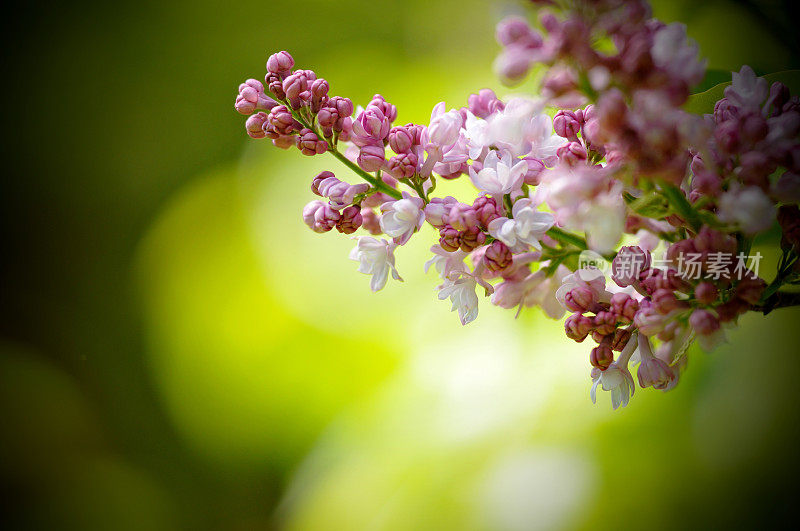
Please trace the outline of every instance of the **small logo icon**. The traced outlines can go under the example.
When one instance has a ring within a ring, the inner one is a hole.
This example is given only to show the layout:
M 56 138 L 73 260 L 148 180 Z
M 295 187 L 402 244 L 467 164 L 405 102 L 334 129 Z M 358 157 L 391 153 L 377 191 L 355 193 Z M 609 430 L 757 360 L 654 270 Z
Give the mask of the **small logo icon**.
M 611 263 L 598 253 L 590 250 L 583 250 L 579 256 L 579 264 L 578 274 L 581 279 L 588 282 L 596 278 L 606 276 L 610 271 L 611 267 Z

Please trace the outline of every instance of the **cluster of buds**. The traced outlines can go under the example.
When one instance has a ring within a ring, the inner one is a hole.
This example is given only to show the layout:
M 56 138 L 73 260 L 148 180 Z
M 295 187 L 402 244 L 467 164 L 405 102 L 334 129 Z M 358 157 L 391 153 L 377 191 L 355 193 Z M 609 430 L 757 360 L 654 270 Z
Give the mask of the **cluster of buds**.
M 393 256 L 428 224 L 439 234 L 426 267 L 439 274 L 438 299 L 448 299 L 464 325 L 478 317 L 478 286 L 494 305 L 517 310 L 538 305 L 550 318 L 559 319 L 570 312 L 564 325 L 567 337 L 580 343 L 591 337 L 592 399 L 598 388 L 611 392 L 613 407 L 625 406 L 637 387 L 628 365 L 638 361 L 638 387 L 672 390 L 686 366 L 688 344 L 696 339 L 707 350 L 723 339 L 723 329 L 747 311 L 769 312 L 777 307 L 800 304 L 800 298 L 780 288 L 800 283 L 800 103 L 781 82 L 770 85 L 744 66 L 722 98 L 706 115 L 689 113 L 685 106 L 693 87 L 703 79 L 706 68 L 684 26 L 655 21 L 645 0 L 571 0 L 563 2 L 540 2 L 539 29 L 517 16 L 500 23 L 496 35 L 504 50 L 496 63 L 501 78 L 510 84 L 521 80 L 536 63 L 547 66 L 539 98 L 500 98 L 488 88 L 469 95 L 465 106 L 449 109 L 443 101 L 433 107 L 429 124 L 395 125 L 399 110 L 378 93 L 358 111 L 350 98 L 329 95 L 329 83 L 309 70 L 294 70 L 294 59 L 286 51 L 269 56 L 265 83 L 250 79 L 241 85 L 234 107 L 247 116 L 246 131 L 252 138 L 269 138 L 280 148 L 297 147 L 304 155 L 330 154 L 365 182 L 351 185 L 325 170 L 312 180 L 311 189 L 318 197 L 303 209 L 303 219 L 314 232 L 364 233 L 351 254 L 374 291 L 384 288 L 390 277 L 401 281 Z M 744 258 L 756 237 L 778 222 L 783 235 L 776 278 L 768 285 Z M 438 180 L 468 178 L 478 192 L 470 198 L 435 195 Z M 582 267 L 585 252 L 610 264 L 610 280 L 599 269 Z M 663 264 L 657 264 L 652 251 L 665 248 Z M 613 42 L 613 52 L 598 46 Z

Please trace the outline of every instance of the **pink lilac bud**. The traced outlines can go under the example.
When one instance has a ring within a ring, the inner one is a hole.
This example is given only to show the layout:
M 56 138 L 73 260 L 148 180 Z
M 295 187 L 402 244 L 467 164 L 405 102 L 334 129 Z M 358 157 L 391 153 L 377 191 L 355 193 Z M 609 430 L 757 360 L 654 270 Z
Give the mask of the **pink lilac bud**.
M 723 98 L 715 103 L 715 106 L 713 114 L 715 122 L 719 124 L 726 121 L 734 119 L 738 116 L 739 108 L 726 98 Z
M 311 185 L 311 189 L 313 193 L 319 196 L 325 196 L 320 190 L 321 183 L 327 179 L 331 178 L 335 178 L 335 173 L 328 171 L 323 171 L 313 178 Z
M 286 95 L 283 89 L 283 80 L 281 76 L 277 74 L 272 73 L 268 73 L 265 77 L 265 82 L 269 90 L 273 96 L 281 100 L 286 98 Z
M 428 205 L 424 208 L 426 221 L 433 226 L 437 228 L 441 228 L 445 226 L 449 212 L 453 205 L 457 203 L 457 200 L 451 196 L 447 196 L 443 198 L 433 198 Z
M 268 117 L 269 124 L 273 131 L 280 135 L 290 135 L 300 130 L 302 126 L 293 117 L 290 110 L 284 105 L 278 105 L 271 110 Z
M 603 371 L 607 369 L 613 362 L 614 357 L 613 352 L 608 342 L 604 342 L 591 350 L 590 355 L 590 361 L 591 365 Z
M 480 196 L 473 201 L 472 209 L 475 214 L 477 220 L 481 227 L 488 229 L 489 223 L 505 214 L 503 207 L 498 201 L 491 197 L 487 196 Z
M 375 172 L 379 170 L 383 167 L 385 160 L 385 149 L 382 144 L 380 145 L 368 145 L 361 147 L 357 160 L 358 165 L 367 172 Z
M 295 63 L 293 58 L 287 51 L 281 51 L 270 56 L 267 61 L 266 66 L 268 72 L 280 75 L 286 75 L 290 73 Z
M 351 100 L 338 96 L 334 96 L 327 100 L 324 105 L 319 111 L 317 118 L 322 127 L 340 133 L 345 128 L 345 120 L 349 120 L 353 112 L 353 105 Z
M 519 83 L 528 73 L 532 65 L 530 50 L 523 45 L 517 44 L 512 44 L 504 49 L 502 53 L 497 58 L 495 62 L 495 71 L 504 83 L 509 84 Z
M 672 262 L 678 262 L 681 260 L 685 260 L 689 255 L 698 253 L 698 252 L 693 239 L 685 239 L 674 243 L 669 246 L 666 253 L 666 258 Z
M 361 209 L 362 221 L 362 227 L 373 235 L 378 235 L 382 234 L 382 229 L 380 225 L 380 216 L 371 208 Z
M 311 84 L 310 90 L 311 94 L 311 108 L 312 112 L 317 113 L 321 110 L 322 106 L 326 103 L 328 99 L 329 83 L 324 79 L 316 79 Z
M 482 89 L 476 94 L 471 94 L 468 98 L 468 107 L 471 113 L 477 117 L 485 119 L 497 112 L 503 110 L 505 106 L 497 97 L 494 91 L 490 89 Z
M 341 216 L 336 225 L 337 230 L 341 233 L 346 234 L 351 234 L 361 227 L 363 220 L 361 213 L 361 207 L 353 205 L 347 207 L 341 211 Z
M 614 351 L 621 352 L 625 347 L 631 339 L 632 335 L 630 331 L 624 328 L 617 328 L 614 333 L 610 346 Z
M 556 100 L 556 103 L 564 103 L 565 106 L 578 106 L 586 101 L 579 91 L 577 75 L 574 71 L 568 68 L 553 67 L 548 70 L 542 84 L 541 92 L 544 97 L 550 100 Z
M 737 298 L 751 304 L 757 304 L 766 288 L 766 283 L 763 279 L 759 278 L 746 277 L 738 282 L 735 289 L 735 294 Z
M 657 289 L 651 297 L 653 307 L 659 314 L 666 315 L 677 308 L 681 307 L 680 301 L 678 301 L 673 292 L 668 289 Z
M 368 107 L 376 107 L 380 109 L 383 114 L 390 122 L 394 122 L 397 117 L 397 111 L 396 106 L 389 103 L 379 94 L 375 94 L 372 99 L 368 105 Z
M 408 152 L 415 144 L 415 132 L 406 126 L 396 126 L 391 129 L 388 135 L 388 141 L 391 148 L 395 153 L 400 154 Z
M 296 145 L 304 155 L 311 156 L 324 153 L 327 151 L 328 145 L 326 141 L 320 139 L 314 132 L 309 129 L 304 128 L 300 132 L 296 140 Z
M 314 231 L 320 233 L 327 232 L 334 228 L 341 217 L 338 211 L 332 208 L 327 204 L 319 200 L 315 200 L 307 204 L 303 211 L 303 218 L 305 223 Z
M 714 136 L 717 146 L 724 152 L 728 154 L 734 154 L 739 150 L 741 143 L 741 139 L 738 122 L 733 120 L 729 120 L 718 125 L 714 131 Z
M 750 305 L 746 302 L 738 298 L 734 298 L 727 302 L 715 307 L 718 316 L 721 322 L 730 322 L 740 315 L 749 311 Z
M 459 231 L 447 225 L 440 229 L 440 237 L 439 241 L 440 245 L 445 251 L 454 252 L 460 248 L 461 244 Z
M 418 160 L 417 156 L 413 153 L 403 153 L 390 158 L 387 163 L 387 172 L 397 179 L 406 179 L 412 177 L 417 172 Z
M 235 109 L 242 114 L 248 115 L 257 110 L 268 110 L 277 105 L 275 101 L 265 95 L 263 84 L 259 81 L 254 79 L 250 79 L 239 85 L 239 93 L 235 102 Z
M 364 146 L 372 144 L 383 143 L 384 139 L 387 137 L 391 127 L 391 122 L 378 107 L 369 107 L 362 111 L 353 122 L 353 136 L 352 141 L 359 146 Z
M 739 128 L 742 142 L 753 145 L 764 139 L 769 131 L 769 128 L 765 119 L 760 112 L 751 112 L 739 117 Z
M 581 130 L 582 124 L 575 112 L 567 110 L 559 110 L 553 118 L 553 125 L 554 131 L 557 135 L 574 142 L 578 141 L 577 133 Z
M 615 293 L 610 300 L 610 310 L 616 315 L 618 319 L 626 322 L 630 322 L 634 319 L 635 315 L 639 308 L 639 304 L 637 300 L 624 293 Z
M 591 318 L 584 316 L 581 312 L 576 312 L 568 317 L 565 322 L 565 329 L 567 337 L 579 343 L 584 341 L 590 332 L 592 332 L 594 326 Z
M 635 315 L 633 322 L 635 326 L 639 329 L 641 333 L 650 336 L 658 334 L 664 327 L 666 323 L 665 316 L 660 314 L 650 305 L 646 305 L 640 304 L 640 309 Z
M 612 333 L 616 329 L 617 319 L 614 313 L 606 311 L 599 311 L 594 317 L 593 321 L 595 329 L 599 334 L 606 335 Z
M 292 100 L 299 99 L 302 93 L 308 90 L 309 86 L 309 79 L 304 70 L 298 70 L 284 79 L 282 87 L 287 99 Z
M 564 306 L 570 311 L 579 312 L 583 312 L 587 311 L 597 303 L 595 292 L 584 285 L 579 285 L 567 293 L 564 300 Z
M 273 145 L 278 148 L 286 150 L 290 148 L 295 146 L 295 137 L 291 136 L 278 136 L 274 138 L 271 137 Z
M 571 166 L 575 166 L 579 164 L 584 163 L 588 160 L 588 154 L 583 145 L 578 142 L 570 142 L 557 149 L 557 156 L 559 160 Z
M 463 119 L 460 113 L 454 110 L 445 112 L 445 104 L 442 102 L 435 107 L 430 123 L 427 129 L 428 142 L 432 145 L 442 149 L 452 145 L 458 141 L 463 123 Z
M 703 226 L 694 239 L 694 246 L 698 252 L 702 253 L 721 252 L 725 254 L 734 255 L 737 249 L 737 244 L 736 240 L 733 236 L 717 231 L 706 226 Z
M 538 186 L 541 180 L 542 173 L 545 169 L 544 163 L 539 159 L 531 157 L 525 157 L 523 160 L 527 163 L 528 169 L 524 177 L 524 182 L 531 186 Z
M 268 118 L 267 114 L 263 112 L 259 112 L 249 117 L 245 123 L 247 134 L 252 138 L 257 139 L 264 138 L 266 134 L 263 129 L 264 124 L 266 123 Z
M 764 107 L 770 114 L 772 116 L 780 114 L 783 108 L 790 100 L 791 96 L 789 88 L 781 82 L 775 82 L 771 85 L 768 99 Z
M 719 294 L 718 290 L 714 284 L 707 281 L 702 281 L 695 287 L 694 294 L 695 298 L 699 303 L 708 305 L 714 303 L 718 298 Z
M 457 203 L 451 207 L 448 216 L 448 223 L 454 228 L 461 231 L 465 230 L 477 224 L 477 217 L 475 211 L 472 206 L 462 203 Z
M 650 268 L 651 262 L 651 258 L 650 253 L 637 246 L 625 246 L 621 248 L 612 262 L 612 278 L 616 284 L 622 287 L 626 287 L 635 283 L 640 276 L 642 272 Z
M 461 250 L 465 252 L 471 252 L 485 243 L 486 237 L 485 233 L 475 226 L 459 232 L 459 241 Z
M 783 205 L 778 209 L 777 218 L 778 223 L 782 230 L 781 247 L 787 251 L 791 249 L 800 250 L 800 208 L 796 205 Z
M 330 200 L 330 205 L 335 209 L 339 210 L 353 203 L 356 196 L 367 192 L 370 187 L 367 183 L 359 183 L 354 185 L 341 181 L 335 177 L 330 176 L 324 179 L 318 184 L 319 193 Z
M 497 24 L 495 37 L 500 45 L 504 46 L 508 46 L 512 44 L 519 44 L 527 46 L 534 46 L 541 45 L 542 41 L 541 37 L 535 32 L 524 18 L 516 16 L 512 16 L 504 19 Z
M 739 161 L 739 167 L 737 170 L 737 175 L 745 184 L 758 186 L 765 190 L 769 185 L 769 177 L 775 170 L 777 166 L 773 160 L 767 155 L 761 151 L 755 150 L 741 155 Z
M 507 268 L 512 262 L 512 254 L 510 249 L 503 243 L 497 240 L 487 247 L 483 257 L 484 262 L 488 270 L 492 272 L 498 272 Z
M 701 335 L 710 335 L 720 329 L 720 321 L 714 314 L 707 310 L 702 309 L 698 309 L 693 311 L 689 319 L 689 323 L 696 332 Z
M 641 272 L 638 279 L 641 286 L 644 288 L 649 296 L 662 286 L 661 279 L 663 275 L 663 270 L 652 268 L 651 269 L 647 269 Z

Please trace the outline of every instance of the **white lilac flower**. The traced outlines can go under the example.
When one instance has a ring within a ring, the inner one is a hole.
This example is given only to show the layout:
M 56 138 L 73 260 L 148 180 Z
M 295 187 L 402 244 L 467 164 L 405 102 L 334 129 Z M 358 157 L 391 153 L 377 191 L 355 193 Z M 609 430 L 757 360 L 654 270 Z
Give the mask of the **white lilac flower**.
M 423 207 L 423 202 L 420 198 L 414 197 L 405 192 L 402 199 L 395 201 L 386 202 L 380 207 L 383 214 L 380 219 L 380 225 L 383 232 L 394 239 L 394 243 L 401 245 L 405 244 L 416 231 L 423 225 L 425 218 Z
M 724 93 L 725 97 L 738 107 L 753 109 L 758 109 L 767 97 L 769 92 L 769 83 L 763 78 L 757 77 L 751 67 L 744 65 L 739 72 L 733 72 L 732 77 L 732 84 L 725 89 Z
M 514 98 L 509 101 L 503 111 L 496 113 L 488 119 L 488 123 L 485 140 L 487 145 L 493 145 L 509 151 L 515 156 L 529 155 L 542 160 L 547 164 L 554 160 L 558 147 L 563 144 L 563 138 L 556 136 L 553 130 L 552 120 L 549 116 L 541 112 L 542 103 L 523 98 Z
M 491 235 L 505 244 L 515 252 L 524 252 L 528 246 L 540 250 L 541 246 L 540 241 L 548 230 L 554 225 L 555 219 L 551 213 L 537 211 L 534 202 L 526 197 L 516 201 L 512 208 L 512 218 L 500 217 L 489 223 L 488 230 Z
M 705 74 L 706 61 L 700 61 L 698 57 L 699 47 L 695 41 L 687 37 L 685 25 L 680 23 L 672 23 L 661 28 L 655 33 L 651 52 L 654 64 L 663 69 L 674 78 L 686 80 L 687 85 L 691 86 L 701 82 Z
M 349 258 L 359 262 L 358 272 L 372 275 L 370 286 L 373 292 L 377 292 L 385 286 L 390 272 L 393 278 L 399 281 L 403 280 L 398 273 L 395 266 L 395 258 L 393 252 L 396 245 L 385 240 L 366 236 L 356 237 L 357 245 L 350 253 Z
M 565 277 L 569 274 L 569 270 L 561 264 L 549 278 L 544 270 L 548 263 L 543 261 L 541 269 L 520 279 L 507 279 L 496 287 L 491 299 L 492 304 L 508 309 L 518 307 L 517 317 L 524 307 L 540 306 L 547 316 L 554 319 L 559 319 L 564 316 L 565 311 L 554 295 Z
M 615 410 L 620 406 L 624 407 L 628 404 L 630 397 L 635 393 L 635 386 L 633 378 L 628 368 L 628 362 L 635 351 L 637 347 L 637 333 L 634 333 L 616 360 L 604 371 L 594 368 L 592 372 L 593 383 L 590 392 L 590 396 L 593 403 L 596 403 L 596 390 L 599 385 L 603 390 L 612 392 L 612 406 Z
M 475 320 L 478 314 L 478 298 L 476 292 L 477 283 L 473 275 L 454 273 L 444 280 L 446 281 L 439 288 L 438 298 L 442 300 L 449 298 L 452 303 L 451 311 L 458 311 L 459 317 L 462 325 L 465 325 Z
M 588 246 L 593 250 L 602 254 L 612 252 L 616 247 L 625 229 L 626 209 L 620 188 L 615 188 L 606 193 L 597 195 L 590 201 L 583 202 L 576 213 L 571 224 L 575 224 L 586 233 Z
M 776 216 L 775 205 L 760 188 L 752 186 L 751 187 L 731 189 L 720 195 L 718 213 L 720 220 L 738 225 L 744 232 L 751 235 L 768 229 L 774 221 Z
M 446 107 L 445 102 L 441 102 L 434 107 L 431 116 L 431 120 L 427 130 L 428 141 L 438 147 L 444 148 L 453 144 L 458 140 L 463 120 L 459 112 L 455 110 L 445 111 Z
M 467 110 L 463 136 L 465 139 L 469 158 L 473 160 L 477 160 L 489 145 L 488 138 L 488 122 L 477 117 Z
M 447 278 L 455 271 L 466 271 L 466 267 L 464 260 L 469 254 L 459 249 L 453 252 L 449 252 L 445 250 L 439 245 L 433 245 L 430 250 L 435 255 L 424 264 L 424 271 L 427 273 L 432 265 L 443 280 Z
M 477 173 L 471 166 L 469 170 L 470 179 L 477 188 L 496 198 L 500 198 L 504 195 L 520 189 L 528 168 L 526 161 L 514 158 L 510 153 L 505 152 L 502 158 L 498 157 L 497 151 L 492 151 L 485 157 L 483 168 Z

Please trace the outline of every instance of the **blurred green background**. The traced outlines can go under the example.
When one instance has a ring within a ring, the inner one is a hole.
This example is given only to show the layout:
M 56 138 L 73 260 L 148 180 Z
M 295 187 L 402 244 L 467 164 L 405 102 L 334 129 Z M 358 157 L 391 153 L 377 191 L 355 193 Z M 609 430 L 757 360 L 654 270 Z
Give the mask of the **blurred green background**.
M 744 318 L 728 343 L 710 355 L 694 350 L 688 375 L 674 392 L 639 391 L 626 410 L 612 412 L 606 395 L 596 407 L 588 399 L 587 347 L 566 341 L 559 325 L 532 309 L 515 321 L 512 313 L 482 305 L 480 319 L 463 330 L 447 304 L 435 300 L 436 279 L 421 272 L 431 233 L 398 252 L 398 267 L 406 280 L 374 296 L 348 256 L 348 238 L 313 234 L 299 220 L 311 177 L 325 167 L 347 175 L 331 157 L 305 158 L 247 138 L 233 102 L 238 82 L 263 76 L 267 54 L 284 48 L 330 81 L 333 92 L 363 104 L 377 91 L 400 108 L 400 122 L 426 121 L 435 102 L 463 106 L 469 93 L 485 86 L 500 88 L 490 69 L 494 56 L 493 25 L 506 14 L 522 11 L 519 3 L 454 0 L 200 2 L 29 3 L 5 18 L 7 115 L 3 188 L 3 313 L 0 346 L 0 466 L 8 529 L 173 529 L 246 530 L 475 529 L 702 528 L 778 522 L 794 513 L 799 417 L 797 309 Z M 799 67 L 794 2 L 660 1 L 654 6 L 657 17 L 686 22 L 713 69 L 732 70 L 746 62 L 762 73 Z

